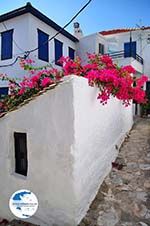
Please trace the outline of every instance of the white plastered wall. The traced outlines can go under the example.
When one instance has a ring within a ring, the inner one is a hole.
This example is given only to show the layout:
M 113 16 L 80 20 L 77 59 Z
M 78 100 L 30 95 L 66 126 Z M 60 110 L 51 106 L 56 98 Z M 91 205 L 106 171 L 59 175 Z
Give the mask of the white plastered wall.
M 97 88 L 89 87 L 86 79 L 75 76 L 65 77 L 65 80 L 62 84 L 40 96 L 28 104 L 13 112 L 9 113 L 0 120 L 0 195 L 1 199 L 0 212 L 1 217 L 9 219 L 15 218 L 11 213 L 8 206 L 9 198 L 13 192 L 22 189 L 29 189 L 35 193 L 39 201 L 39 208 L 36 214 L 27 221 L 45 226 L 59 225 L 57 226 L 76 226 L 86 213 L 91 202 L 94 198 L 98 189 L 104 178 L 109 172 L 111 168 L 111 162 L 116 158 L 118 150 L 116 149 L 116 145 L 120 146 L 126 134 L 132 126 L 132 107 L 124 108 L 120 102 L 112 97 L 107 106 L 102 106 L 96 98 L 98 92 Z M 15 165 L 13 132 L 27 132 L 28 158 L 29 169 L 27 177 L 20 176 L 14 173 Z

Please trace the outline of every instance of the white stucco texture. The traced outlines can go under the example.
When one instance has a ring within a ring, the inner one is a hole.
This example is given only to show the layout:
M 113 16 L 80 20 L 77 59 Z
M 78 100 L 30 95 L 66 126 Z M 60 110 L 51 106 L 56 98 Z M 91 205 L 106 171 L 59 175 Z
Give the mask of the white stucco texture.
M 109 172 L 111 168 L 111 162 L 116 158 L 118 150 L 116 148 L 116 144 L 119 147 L 125 136 L 132 126 L 132 107 L 125 108 L 120 101 L 112 98 L 106 106 L 102 106 L 97 99 L 98 88 L 89 87 L 87 79 L 72 75 L 65 78 L 63 82 L 54 89 L 48 91 L 17 110 L 9 113 L 0 120 L 0 195 L 1 199 L 0 212 L 0 216 L 10 220 L 15 218 L 9 209 L 8 204 L 10 196 L 16 191 L 22 189 L 27 189 L 32 191 L 37 196 L 39 203 L 39 208 L 35 215 L 28 219 L 29 222 L 37 224 L 41 226 L 76 226 L 86 213 L 91 202 L 94 198 L 100 185 L 105 177 Z M 13 136 L 14 132 L 27 132 L 28 170 L 27 177 L 21 176 L 15 173 L 14 139 Z

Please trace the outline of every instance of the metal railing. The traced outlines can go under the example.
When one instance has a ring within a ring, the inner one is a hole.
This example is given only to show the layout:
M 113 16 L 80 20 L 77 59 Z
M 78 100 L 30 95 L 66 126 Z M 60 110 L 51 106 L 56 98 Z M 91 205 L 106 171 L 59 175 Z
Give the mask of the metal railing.
M 144 61 L 142 57 L 137 54 L 133 54 L 132 51 L 129 55 L 128 53 L 128 56 L 126 56 L 124 50 L 120 51 L 118 51 L 110 53 L 105 54 L 108 55 L 112 57 L 113 59 L 120 58 L 132 57 L 137 60 L 137 61 L 143 65 Z
M 142 64 L 143 66 L 144 62 L 144 61 L 142 57 L 137 54 L 136 55 L 136 60 Z

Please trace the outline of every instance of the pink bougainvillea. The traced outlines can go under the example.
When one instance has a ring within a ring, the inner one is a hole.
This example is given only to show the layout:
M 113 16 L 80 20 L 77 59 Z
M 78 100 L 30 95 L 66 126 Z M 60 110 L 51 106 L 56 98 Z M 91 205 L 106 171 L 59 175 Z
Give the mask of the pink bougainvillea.
M 122 72 L 132 73 L 135 74 L 136 72 L 136 70 L 130 65 L 126 65 L 128 66 L 125 66 L 121 68 Z
M 61 60 L 63 67 L 64 75 L 73 74 L 83 76 L 88 79 L 89 85 L 98 87 L 100 91 L 97 98 L 99 99 L 102 104 L 106 104 L 109 99 L 111 95 L 115 97 L 120 100 L 122 100 L 124 105 L 127 106 L 130 104 L 131 100 L 135 100 L 138 103 L 143 103 L 146 101 L 146 97 L 145 92 L 142 88 L 144 84 L 148 79 L 147 76 L 143 75 L 139 78 L 134 78 L 133 76 L 136 72 L 134 68 L 130 65 L 122 67 L 117 66 L 119 65 L 114 64 L 110 56 L 104 55 L 102 56 L 94 54 L 88 54 L 89 63 L 83 66 L 81 65 L 81 61 L 79 58 L 74 61 L 68 58 L 62 58 Z M 135 88 L 132 84 L 136 83 Z
M 21 68 L 26 69 L 26 66 L 28 68 L 30 66 L 34 63 L 35 63 L 34 60 L 30 59 L 21 59 L 19 63 Z
M 42 87 L 46 87 L 51 84 L 53 84 L 53 82 L 51 78 L 45 77 L 42 81 L 41 83 Z
M 9 95 L 5 99 L 0 102 L 0 112 L 6 111 L 16 106 L 26 99 L 39 92 L 39 91 L 52 84 L 55 84 L 59 82 L 63 76 L 75 75 L 84 77 L 87 79 L 90 86 L 94 86 L 99 88 L 99 92 L 97 98 L 103 105 L 107 103 L 111 96 L 113 96 L 122 101 L 125 106 L 128 106 L 131 102 L 131 100 L 135 100 L 138 103 L 143 103 L 146 101 L 146 97 L 145 92 L 143 88 L 144 83 L 148 80 L 147 76 L 142 75 L 139 79 L 132 75 L 136 73 L 134 68 L 130 65 L 121 67 L 113 63 L 112 59 L 109 56 L 105 55 L 88 54 L 89 61 L 86 65 L 82 65 L 80 57 L 76 57 L 74 61 L 68 57 L 62 57 L 59 61 L 62 65 L 62 71 L 46 66 L 42 68 L 37 68 L 31 65 L 35 62 L 30 59 L 20 61 L 20 66 L 25 70 L 29 72 L 30 76 L 24 77 L 22 81 L 18 83 L 16 80 L 8 78 L 5 74 L 0 74 L 0 80 L 9 80 Z

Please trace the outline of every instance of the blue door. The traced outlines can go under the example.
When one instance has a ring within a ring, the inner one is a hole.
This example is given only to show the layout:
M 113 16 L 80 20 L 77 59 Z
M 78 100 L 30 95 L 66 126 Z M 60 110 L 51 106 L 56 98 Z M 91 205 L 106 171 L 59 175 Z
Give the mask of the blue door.
M 136 58 L 136 42 L 127 42 L 129 43 L 124 43 L 124 57 L 131 57 Z

